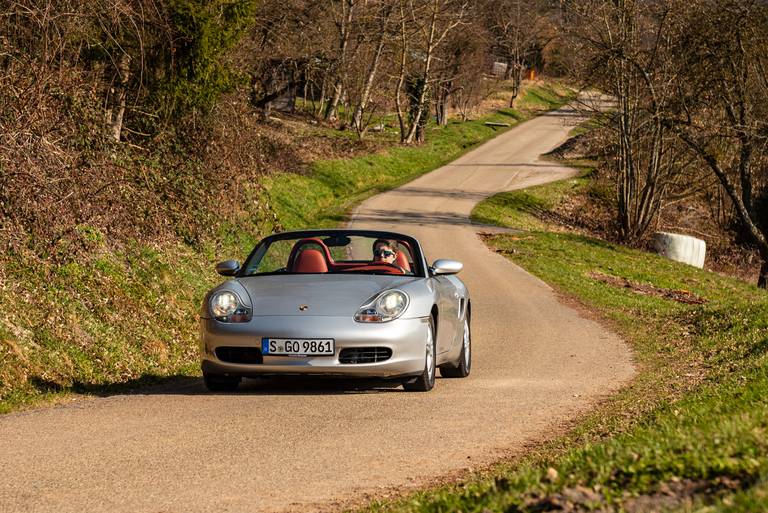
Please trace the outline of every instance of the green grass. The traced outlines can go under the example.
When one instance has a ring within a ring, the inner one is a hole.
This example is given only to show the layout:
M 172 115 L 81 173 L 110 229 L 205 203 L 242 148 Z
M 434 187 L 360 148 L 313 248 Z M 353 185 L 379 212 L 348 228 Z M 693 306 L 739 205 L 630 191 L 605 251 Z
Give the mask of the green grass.
M 102 233 L 87 224 L 77 227 L 78 241 L 86 250 L 80 258 L 60 264 L 20 250 L 0 255 L 0 414 L 24 406 L 65 399 L 72 394 L 108 394 L 197 374 L 197 314 L 204 292 L 221 279 L 213 273 L 214 261 L 231 257 L 243 259 L 259 237 L 276 225 L 285 228 L 337 226 L 355 203 L 376 192 L 392 188 L 449 161 L 499 132 L 483 125 L 484 120 L 515 122 L 536 114 L 536 110 L 516 111 L 505 109 L 483 119 L 464 123 L 452 121 L 446 128 L 429 127 L 426 145 L 415 147 L 395 146 L 381 153 L 346 160 L 316 161 L 307 174 L 276 174 L 266 177 L 259 191 L 252 194 L 253 205 L 245 205 L 235 218 L 216 227 L 216 240 L 185 244 L 182 238 L 150 245 L 137 243 L 113 249 Z M 561 86 L 544 84 L 529 87 L 524 96 L 534 95 L 530 108 L 554 108 L 568 101 L 571 93 Z M 324 128 L 323 137 L 334 136 L 339 132 Z M 176 205 L 181 210 L 195 205 Z
M 596 313 L 624 337 L 634 350 L 639 373 L 632 384 L 586 417 L 568 435 L 544 445 L 519 460 L 502 464 L 461 484 L 424 491 L 398 501 L 373 504 L 370 511 L 424 512 L 555 511 L 552 500 L 573 501 L 585 509 L 607 506 L 630 511 L 640 496 L 652 504 L 641 511 L 660 510 L 665 503 L 673 511 L 768 511 L 768 293 L 751 285 L 642 252 L 572 233 L 547 231 L 546 215 L 568 194 L 583 194 L 589 187 L 588 176 L 495 196 L 475 207 L 473 219 L 521 230 L 525 233 L 488 237 L 487 244 Z M 685 304 L 594 279 L 595 273 L 626 279 L 639 286 L 688 291 L 706 300 L 705 304 Z M 554 480 L 546 477 L 552 468 L 558 474 Z M 572 499 L 586 488 L 589 494 Z M 678 501 L 664 503 L 671 496 Z
M 590 183 L 589 176 L 592 170 L 586 167 L 577 177 L 566 180 L 532 188 L 526 191 L 519 191 L 494 195 L 476 206 L 472 213 L 472 219 L 475 223 L 512 227 L 522 230 L 543 230 L 549 225 L 540 216 L 553 209 L 558 200 L 562 195 L 588 187 Z
M 604 113 L 592 116 L 581 122 L 572 129 L 569 133 L 569 137 L 576 137 L 595 129 L 603 127 L 610 123 L 609 117 L 607 113 Z
M 117 252 L 102 250 L 89 261 L 30 267 L 21 259 L 6 258 L 2 264 L 7 285 L 0 292 L 0 383 L 0 413 L 13 410 L 23 405 L 63 398 L 72 393 L 109 393 L 117 382 L 129 388 L 160 380 L 165 377 L 196 371 L 197 308 L 204 292 L 217 281 L 207 260 L 190 248 L 182 244 L 160 250 L 143 246 L 129 247 Z

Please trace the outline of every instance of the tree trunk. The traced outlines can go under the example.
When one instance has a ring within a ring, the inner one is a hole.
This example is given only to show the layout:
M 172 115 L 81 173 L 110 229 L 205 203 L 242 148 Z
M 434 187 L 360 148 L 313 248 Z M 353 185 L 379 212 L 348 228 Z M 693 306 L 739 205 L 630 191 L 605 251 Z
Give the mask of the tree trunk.
M 509 104 L 509 108 L 514 108 L 514 103 L 519 94 L 521 87 L 521 82 L 522 66 L 518 64 L 515 64 L 515 68 L 513 74 L 513 86 L 512 93 Z
M 402 91 L 406 75 L 406 69 L 408 50 L 405 15 L 404 0 L 400 1 L 400 25 L 402 50 L 401 54 L 399 74 L 395 92 L 395 99 L 397 115 L 400 129 L 400 142 L 404 144 L 407 130 L 402 104 Z
M 768 289 L 768 254 L 764 254 L 766 255 L 762 255 L 762 262 L 757 285 L 760 288 L 764 289 Z
M 436 111 L 436 117 L 438 125 L 443 126 L 447 125 L 448 121 L 447 116 L 447 104 L 448 100 L 445 94 L 441 93 L 440 97 L 436 103 L 435 107 Z
M 760 255 L 761 260 L 762 258 L 762 262 L 760 265 L 760 273 L 757 278 L 757 286 L 762 289 L 768 289 L 768 253 L 763 253 L 761 250 Z
M 327 91 L 327 77 L 324 76 L 321 84 L 320 93 L 320 97 L 319 95 L 320 100 L 316 110 L 314 113 L 315 117 L 320 117 L 320 113 L 322 112 L 326 97 Z
M 127 53 L 123 53 L 120 58 L 118 69 L 119 80 L 118 85 L 112 88 L 111 93 L 112 96 L 111 101 L 112 106 L 106 111 L 107 122 L 110 136 L 116 141 L 120 142 L 126 104 L 127 86 L 130 74 L 130 64 L 131 58 Z
M 758 286 L 766 289 L 766 273 L 768 273 L 768 236 L 756 220 L 751 217 L 744 203 L 742 196 L 715 156 L 707 150 L 705 143 L 699 143 L 683 130 L 678 130 L 679 137 L 695 152 L 705 161 L 719 180 L 722 187 L 730 199 L 738 217 L 747 233 L 757 245 L 761 256 L 762 262 L 760 276 L 758 280 Z
M 334 121 L 336 117 L 336 113 L 338 105 L 342 97 L 345 80 L 347 72 L 347 52 L 350 34 L 350 29 L 354 15 L 355 2 L 351 0 L 340 0 L 342 10 L 339 25 L 339 50 L 338 59 L 335 66 L 336 76 L 334 83 L 334 91 L 332 99 L 325 112 L 324 117 L 325 121 Z
M 408 133 L 405 139 L 405 144 L 411 144 L 419 139 L 423 140 L 424 135 L 423 130 L 420 130 L 421 126 L 424 121 L 422 117 L 427 96 L 427 85 L 428 75 L 426 75 L 421 86 L 417 97 L 416 106 L 413 110 L 414 114 Z M 430 57 L 428 54 L 426 68 L 429 69 Z
M 412 122 L 409 132 L 405 140 L 406 145 L 413 143 L 419 131 L 430 82 L 431 76 L 431 66 L 434 55 L 438 13 L 439 9 L 439 0 L 435 0 L 430 20 L 429 35 L 427 41 L 426 53 L 423 77 L 423 84 L 417 102 L 415 117 Z M 423 140 L 424 135 L 421 129 L 421 140 Z
M 385 31 L 382 30 L 377 46 L 374 58 L 369 69 L 362 95 L 353 115 L 352 124 L 355 129 L 360 133 L 362 132 L 362 120 L 363 112 L 368 102 L 372 90 L 373 84 L 380 60 L 381 56 L 383 52 Z
M 324 116 L 324 120 L 334 122 L 336 117 L 337 108 L 342 96 L 343 87 L 340 79 L 334 85 L 334 93 L 331 100 L 327 106 Z

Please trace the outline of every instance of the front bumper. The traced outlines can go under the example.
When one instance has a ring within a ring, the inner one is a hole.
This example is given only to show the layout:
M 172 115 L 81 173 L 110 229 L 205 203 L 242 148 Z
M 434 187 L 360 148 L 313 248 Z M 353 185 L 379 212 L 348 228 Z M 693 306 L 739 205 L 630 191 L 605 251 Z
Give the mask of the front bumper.
M 429 327 L 428 318 L 400 319 L 385 323 L 359 323 L 350 318 L 314 316 L 265 316 L 253 318 L 249 323 L 224 323 L 211 319 L 200 319 L 202 368 L 205 373 L 247 377 L 270 375 L 314 375 L 389 378 L 413 376 L 423 373 L 425 362 L 425 341 Z M 333 338 L 335 342 L 335 355 L 301 357 L 264 355 L 262 363 L 243 364 L 223 361 L 216 356 L 216 349 L 222 347 L 252 348 L 260 349 L 264 337 L 279 338 L 314 339 Z M 380 347 L 388 348 L 393 352 L 389 359 L 374 363 L 340 363 L 339 358 L 340 351 L 349 348 L 363 348 Z

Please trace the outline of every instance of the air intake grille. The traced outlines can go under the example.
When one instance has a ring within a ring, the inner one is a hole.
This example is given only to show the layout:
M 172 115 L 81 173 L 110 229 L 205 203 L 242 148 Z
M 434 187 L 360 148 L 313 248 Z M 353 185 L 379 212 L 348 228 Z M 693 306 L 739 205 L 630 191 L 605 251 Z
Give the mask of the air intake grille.
M 351 364 L 374 363 L 388 360 L 392 355 L 392 350 L 385 347 L 364 347 L 360 348 L 350 348 L 342 349 L 339 356 L 339 362 L 343 364 Z
M 251 347 L 218 347 L 215 351 L 217 358 L 222 361 L 230 363 L 243 364 L 263 364 L 263 358 L 260 349 Z

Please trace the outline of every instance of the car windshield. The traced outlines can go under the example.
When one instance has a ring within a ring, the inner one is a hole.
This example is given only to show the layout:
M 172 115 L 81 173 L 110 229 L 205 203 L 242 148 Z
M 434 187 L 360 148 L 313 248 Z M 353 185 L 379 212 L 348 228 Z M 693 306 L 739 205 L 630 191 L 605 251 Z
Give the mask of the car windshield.
M 384 232 L 377 232 L 360 234 L 340 231 L 324 233 L 303 233 L 293 237 L 288 234 L 269 237 L 260 243 L 242 268 L 240 276 L 249 276 L 275 274 L 356 274 L 405 275 L 411 276 L 420 275 L 420 267 L 417 257 L 414 253 L 416 244 L 413 239 Z

